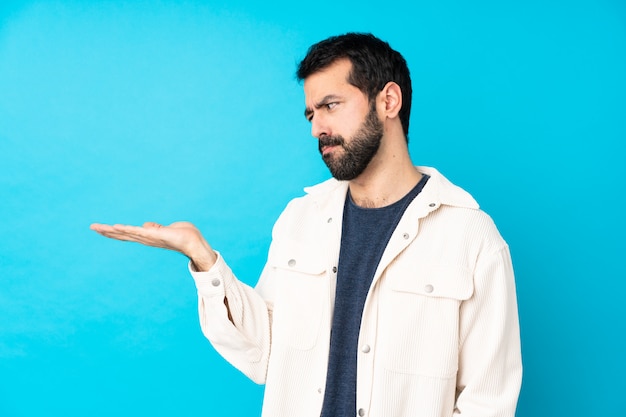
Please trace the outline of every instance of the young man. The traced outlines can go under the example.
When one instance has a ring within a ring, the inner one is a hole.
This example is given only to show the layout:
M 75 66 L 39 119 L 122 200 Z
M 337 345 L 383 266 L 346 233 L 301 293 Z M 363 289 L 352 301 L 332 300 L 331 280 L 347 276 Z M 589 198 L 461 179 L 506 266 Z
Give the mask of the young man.
M 411 96 L 410 74 L 402 56 L 373 35 L 352 33 L 325 40 L 311 47 L 298 69 L 298 78 L 304 81 L 306 116 L 319 143 L 319 150 L 334 178 L 306 190 L 307 194 L 290 202 L 274 226 L 267 263 L 254 290 L 237 280 L 219 253 L 215 252 L 195 227 L 187 222 L 164 226 L 148 222 L 142 227 L 93 224 L 92 229 L 106 236 L 179 251 L 190 258 L 190 270 L 198 288 L 201 329 L 217 350 L 230 362 L 257 383 L 266 383 L 263 415 L 269 417 L 343 417 L 360 416 L 385 417 L 514 416 L 521 380 L 521 358 L 514 278 L 508 248 L 492 222 L 468 193 L 453 185 L 434 169 L 414 166 L 408 154 L 407 141 Z

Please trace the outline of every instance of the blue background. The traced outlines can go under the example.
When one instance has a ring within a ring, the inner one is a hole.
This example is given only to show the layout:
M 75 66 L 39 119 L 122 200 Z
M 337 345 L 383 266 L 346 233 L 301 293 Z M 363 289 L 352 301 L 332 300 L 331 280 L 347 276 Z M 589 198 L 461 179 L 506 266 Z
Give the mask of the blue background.
M 91 222 L 193 221 L 224 256 L 243 281 L 254 285 L 264 262 L 272 224 L 289 199 L 302 194 L 302 188 L 329 177 L 303 115 L 303 90 L 294 77 L 295 66 L 309 45 L 328 36 L 349 31 L 372 31 L 406 56 L 415 88 L 409 147 L 415 164 L 435 166 L 453 181 L 470 191 L 494 219 L 511 247 L 516 270 L 525 373 L 517 416 L 530 417 L 624 415 L 626 290 L 624 196 L 626 189 L 626 3 L 618 0 L 494 1 L 305 2 L 240 0 L 167 2 L 163 1 L 2 1 L 0 8 L 0 416 L 259 416 L 263 391 L 220 358 L 199 331 L 195 290 L 182 255 L 102 238 L 88 229 Z

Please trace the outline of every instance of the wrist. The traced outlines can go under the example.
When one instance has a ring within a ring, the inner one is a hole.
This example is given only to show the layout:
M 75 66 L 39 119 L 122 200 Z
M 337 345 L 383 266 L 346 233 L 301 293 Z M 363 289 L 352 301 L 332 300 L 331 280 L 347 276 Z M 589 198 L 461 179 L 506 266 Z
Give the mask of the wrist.
M 217 254 L 213 251 L 211 247 L 206 244 L 202 244 L 201 246 L 197 248 L 192 251 L 187 255 L 190 260 L 192 264 L 193 269 L 199 272 L 205 272 L 209 270 L 216 263 L 217 259 Z

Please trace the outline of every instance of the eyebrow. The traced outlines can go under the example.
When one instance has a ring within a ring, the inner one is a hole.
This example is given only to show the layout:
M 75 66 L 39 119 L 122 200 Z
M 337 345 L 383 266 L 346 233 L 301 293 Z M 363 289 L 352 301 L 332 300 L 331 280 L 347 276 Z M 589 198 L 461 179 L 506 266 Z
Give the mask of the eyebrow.
M 322 108 L 321 107 L 330 102 L 340 99 L 341 98 L 337 95 L 333 94 L 330 94 L 325 96 L 313 106 L 316 109 Z M 306 107 L 304 111 L 304 114 L 305 118 L 309 119 L 309 118 L 313 113 L 313 109 L 309 108 L 311 107 Z

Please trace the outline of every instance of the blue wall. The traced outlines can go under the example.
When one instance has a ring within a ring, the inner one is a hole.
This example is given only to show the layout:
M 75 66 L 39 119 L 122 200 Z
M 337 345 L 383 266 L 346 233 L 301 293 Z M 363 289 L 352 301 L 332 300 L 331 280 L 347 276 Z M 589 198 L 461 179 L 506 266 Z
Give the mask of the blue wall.
M 623 411 L 625 333 L 624 198 L 626 180 L 626 4 L 621 0 L 409 1 L 368 7 L 334 3 L 231 1 L 3 1 L 0 6 L 0 404 L 0 416 L 137 416 L 259 416 L 262 390 L 224 362 L 201 335 L 197 321 L 195 288 L 181 255 L 105 239 L 88 230 L 90 222 L 193 221 L 247 283 L 254 284 L 265 259 L 272 224 L 288 200 L 328 176 L 302 114 L 303 94 L 292 73 L 309 45 L 329 35 L 352 31 L 373 31 L 405 55 L 413 74 L 415 92 L 409 149 L 416 164 L 434 166 L 472 193 L 495 220 L 511 247 L 516 268 L 525 372 L 518 417 L 591 416 L 616 415 Z

